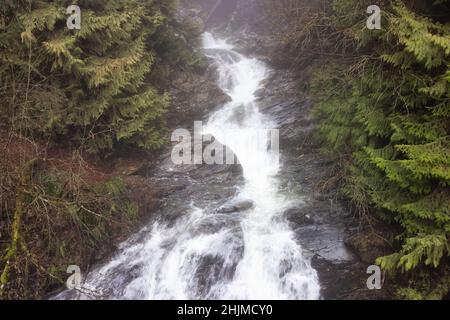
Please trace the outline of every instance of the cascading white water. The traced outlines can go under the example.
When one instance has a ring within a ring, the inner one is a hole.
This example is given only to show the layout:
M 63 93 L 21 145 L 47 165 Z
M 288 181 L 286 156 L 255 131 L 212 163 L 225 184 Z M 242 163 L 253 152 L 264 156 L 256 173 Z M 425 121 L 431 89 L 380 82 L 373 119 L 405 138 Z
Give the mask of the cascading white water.
M 303 257 L 301 248 L 294 238 L 294 234 L 285 221 L 277 218 L 297 200 L 289 199 L 281 193 L 276 175 L 279 169 L 278 155 L 267 147 L 267 130 L 274 128 L 274 124 L 258 110 L 255 94 L 261 83 L 268 75 L 269 70 L 262 62 L 244 56 L 234 51 L 232 46 L 223 40 L 217 40 L 207 32 L 204 36 L 204 47 L 208 55 L 216 61 L 219 71 L 219 84 L 232 100 L 211 116 L 204 129 L 205 133 L 211 134 L 235 152 L 243 168 L 245 183 L 235 200 L 245 199 L 253 201 L 254 207 L 238 215 L 222 215 L 195 207 L 171 227 L 157 223 L 141 232 L 141 239 L 123 243 L 119 253 L 107 264 L 89 274 L 86 280 L 87 285 L 94 290 L 107 290 L 109 298 L 130 299 L 319 299 L 319 287 L 317 275 L 307 259 Z M 218 226 L 214 232 L 200 232 L 201 225 L 212 224 Z M 134 273 L 132 280 L 126 280 L 125 273 Z M 65 298 L 63 294 L 55 298 Z
M 234 151 L 241 163 L 246 183 L 239 196 L 245 199 L 250 199 L 256 204 L 241 222 L 244 240 L 244 254 L 237 266 L 234 278 L 228 283 L 219 285 L 220 296 L 229 299 L 314 299 L 319 297 L 319 287 L 316 273 L 302 256 L 301 249 L 294 239 L 293 233 L 285 222 L 274 218 L 293 203 L 279 193 L 279 184 L 276 178 L 279 168 L 277 150 L 267 149 L 267 133 L 276 126 L 266 117 L 259 112 L 254 93 L 260 88 L 261 83 L 268 75 L 268 69 L 264 64 L 256 59 L 250 59 L 234 51 L 230 45 L 222 40 L 217 40 L 210 34 L 204 34 L 204 47 L 216 49 L 208 54 L 217 61 L 219 69 L 219 86 L 232 97 L 232 101 L 211 116 L 205 130 Z

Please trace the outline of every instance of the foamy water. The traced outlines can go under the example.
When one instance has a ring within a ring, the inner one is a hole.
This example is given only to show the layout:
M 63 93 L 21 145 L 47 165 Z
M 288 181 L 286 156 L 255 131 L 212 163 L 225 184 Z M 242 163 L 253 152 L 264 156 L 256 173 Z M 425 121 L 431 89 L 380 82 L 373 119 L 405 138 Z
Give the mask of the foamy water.
M 267 66 L 259 60 L 246 57 L 233 50 L 233 46 L 223 39 L 217 39 L 208 33 L 204 35 L 204 51 L 217 63 L 219 74 L 219 85 L 231 97 L 231 101 L 211 115 L 204 129 L 204 133 L 211 134 L 235 152 L 243 168 L 245 183 L 234 200 L 252 200 L 255 206 L 242 213 L 225 215 L 207 211 L 203 208 L 193 207 L 172 226 L 156 223 L 141 230 L 141 239 L 123 243 L 120 250 L 111 261 L 88 275 L 85 286 L 91 288 L 93 292 L 105 292 L 103 298 L 124 299 L 318 299 L 320 289 L 316 272 L 302 254 L 302 249 L 295 239 L 294 234 L 285 220 L 277 218 L 298 199 L 289 199 L 280 192 L 279 182 L 276 176 L 279 170 L 278 152 L 267 146 L 267 133 L 276 126 L 270 119 L 259 112 L 255 94 L 269 74 Z M 213 233 L 201 231 L 205 224 L 218 226 Z M 66 291 L 55 298 L 69 298 Z M 83 294 L 78 294 L 76 298 L 90 298 Z

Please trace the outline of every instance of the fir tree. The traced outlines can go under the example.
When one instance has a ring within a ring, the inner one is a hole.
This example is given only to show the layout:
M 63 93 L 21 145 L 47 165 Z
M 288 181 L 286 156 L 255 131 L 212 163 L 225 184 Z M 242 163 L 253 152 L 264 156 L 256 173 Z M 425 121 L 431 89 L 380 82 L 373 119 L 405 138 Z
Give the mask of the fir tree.
M 82 143 L 92 152 L 108 151 L 118 144 L 131 144 L 147 149 L 159 148 L 165 141 L 164 115 L 171 100 L 152 76 L 152 71 L 160 64 L 168 63 L 164 55 L 169 54 L 172 58 L 185 51 L 186 59 L 195 59 L 174 35 L 173 18 L 175 1 L 106 0 L 92 1 L 55 1 L 39 0 L 2 3 L 0 8 L 4 31 L 0 39 L 1 92 L 0 97 L 5 119 L 10 125 L 24 134 L 49 137 L 55 141 L 73 141 L 74 145 Z M 66 26 L 66 7 L 75 3 L 81 7 L 82 22 L 80 30 L 69 30 Z M 181 57 L 171 64 L 185 62 Z M 172 51 L 168 48 L 171 44 L 175 47 Z
M 341 44 L 352 40 L 355 53 L 361 57 L 350 65 L 344 65 L 331 61 L 325 70 L 315 76 L 312 87 L 316 102 L 314 113 L 319 123 L 319 130 L 326 145 L 325 149 L 338 151 L 342 155 L 350 155 L 354 161 L 352 167 L 347 169 L 349 185 L 345 188 L 346 194 L 356 201 L 367 201 L 366 205 L 374 207 L 383 218 L 402 227 L 404 231 L 399 237 L 402 244 L 399 252 L 386 257 L 380 257 L 377 261 L 384 269 L 409 271 L 422 266 L 436 268 L 446 261 L 450 253 L 450 79 L 449 75 L 450 57 L 450 22 L 444 12 L 449 12 L 449 2 L 421 3 L 411 7 L 399 0 L 384 6 L 383 30 L 370 31 L 365 28 L 364 7 L 369 3 L 352 0 L 334 1 L 334 27 L 341 32 Z

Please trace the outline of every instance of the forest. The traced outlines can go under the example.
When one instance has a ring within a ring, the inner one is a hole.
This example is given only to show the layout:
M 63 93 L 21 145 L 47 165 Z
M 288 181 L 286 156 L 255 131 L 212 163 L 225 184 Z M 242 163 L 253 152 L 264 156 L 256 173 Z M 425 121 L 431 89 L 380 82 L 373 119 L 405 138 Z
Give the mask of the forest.
M 406 298 L 442 298 L 448 293 L 450 286 L 448 275 L 450 199 L 450 117 L 450 79 L 449 60 L 450 48 L 449 1 L 384 1 L 378 5 L 385 8 L 381 23 L 383 28 L 368 33 L 365 27 L 367 16 L 364 9 L 371 5 L 370 1 L 343 0 L 333 2 L 325 11 L 308 21 L 308 28 L 303 28 L 299 20 L 293 21 L 292 30 L 286 40 L 290 53 L 298 58 L 294 62 L 300 69 L 307 63 L 308 55 L 302 56 L 302 52 L 326 52 L 320 66 L 312 71 L 310 90 L 314 103 L 313 112 L 324 152 L 329 153 L 341 167 L 341 191 L 357 209 L 359 216 L 369 224 L 374 217 L 398 228 L 395 238 L 396 253 L 376 259 L 384 271 L 410 273 L 412 285 L 399 289 L 399 294 Z
M 0 3 L 2 26 L 0 42 L 1 54 L 1 128 L 1 205 L 1 296 L 7 298 L 39 298 L 50 286 L 61 283 L 67 267 L 59 264 L 68 256 L 79 261 L 88 261 L 93 250 L 103 246 L 114 233 L 119 234 L 131 225 L 137 214 L 137 206 L 123 195 L 125 184 L 118 176 L 93 177 L 94 172 L 85 161 L 85 157 L 96 157 L 105 161 L 122 148 L 131 146 L 144 150 L 155 151 L 168 141 L 164 117 L 170 103 L 170 97 L 161 83 L 169 78 L 174 68 L 195 68 L 199 63 L 199 56 L 175 34 L 185 32 L 187 39 L 192 33 L 189 26 L 180 25 L 173 20 L 175 1 L 137 1 L 133 0 L 77 1 L 84 11 L 81 30 L 68 30 L 66 8 L 72 3 L 68 1 L 13 1 Z
M 0 293 L 0 299 L 47 299 L 64 290 L 70 264 L 90 273 L 96 266 L 120 260 L 114 253 L 140 251 L 131 246 L 123 251 L 120 243 L 148 231 L 148 261 L 155 257 L 155 263 L 142 267 L 143 256 L 135 257 L 136 267 L 122 266 L 118 272 L 126 274 L 119 284 L 129 296 L 106 294 L 101 298 L 178 298 L 164 273 L 176 269 L 180 279 L 187 281 L 181 299 L 254 298 L 232 290 L 255 289 L 246 268 L 260 272 L 257 263 L 264 265 L 262 280 L 296 272 L 308 280 L 306 286 L 293 282 L 297 274 L 265 283 L 268 295 L 255 298 L 312 299 L 328 296 L 320 290 L 326 275 L 312 262 L 294 252 L 297 245 L 272 232 L 298 232 L 298 237 L 311 237 L 307 223 L 338 224 L 329 216 L 313 218 L 320 205 L 338 202 L 341 212 L 349 212 L 339 224 L 351 226 L 353 239 L 358 232 L 370 232 L 386 249 L 369 261 L 348 262 L 359 271 L 354 280 L 355 289 L 365 285 L 367 265 L 380 266 L 387 288 L 382 299 L 449 299 L 450 286 L 450 1 L 446 0 L 262 0 L 217 1 L 213 0 L 0 0 Z M 194 170 L 175 167 L 166 170 L 166 154 L 171 146 L 171 130 L 206 118 L 216 138 L 229 142 L 242 164 L 243 181 L 226 180 L 238 171 L 200 166 Z M 242 124 L 261 125 L 279 123 L 283 158 L 278 172 L 280 183 L 273 182 L 271 172 L 264 181 L 267 163 L 244 158 L 262 151 L 240 134 Z M 292 187 L 284 201 L 272 196 L 297 183 L 304 183 L 299 199 L 326 198 L 294 210 L 286 206 L 297 189 Z M 132 279 L 140 267 L 152 281 L 147 296 L 134 295 Z M 194 236 L 182 233 L 198 222 L 187 213 L 189 201 L 205 211 L 218 207 L 200 219 Z M 81 7 L 81 28 L 68 29 L 69 5 Z M 203 248 L 202 244 L 217 245 L 215 241 L 234 247 L 226 257 Z M 368 28 L 371 4 L 381 9 L 380 28 Z M 303 224 L 290 230 L 291 223 L 278 222 L 272 215 L 290 216 Z M 226 119 L 218 106 L 225 108 L 245 108 Z M 201 229 L 212 216 L 224 219 L 226 227 L 217 219 L 207 231 Z M 171 233 L 173 237 L 155 249 L 149 245 Z M 229 239 L 214 240 L 227 230 L 240 230 Z M 283 130 L 283 120 L 293 115 L 294 128 Z M 303 126 L 308 133 L 291 138 L 288 134 Z M 317 164 L 305 180 L 308 159 Z M 211 43 L 204 32 L 227 40 Z M 336 289 L 342 295 L 357 291 L 343 286 Z M 251 234 L 251 225 L 270 221 Z M 350 226 L 331 245 L 340 245 Z M 355 299 L 370 298 L 365 287 L 364 295 L 349 296 Z M 272 121 L 255 122 L 261 113 Z M 228 48 L 234 40 L 238 49 Z M 272 272 L 273 261 L 280 262 Z

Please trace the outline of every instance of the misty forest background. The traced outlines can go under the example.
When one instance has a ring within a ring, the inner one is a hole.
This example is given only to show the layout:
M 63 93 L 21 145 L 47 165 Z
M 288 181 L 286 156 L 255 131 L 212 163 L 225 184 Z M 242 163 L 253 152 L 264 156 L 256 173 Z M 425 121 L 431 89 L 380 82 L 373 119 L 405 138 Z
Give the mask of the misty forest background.
M 88 267 L 104 244 L 132 233 L 138 225 L 144 211 L 129 192 L 132 187 L 122 176 L 105 165 L 125 153 L 153 156 L 169 141 L 166 115 L 171 107 L 170 85 L 180 71 L 196 74 L 203 71 L 208 63 L 199 50 L 204 25 L 193 19 L 176 19 L 178 0 L 103 0 L 55 1 L 2 0 L 0 4 L 0 253 L 0 297 L 4 299 L 41 298 L 65 285 L 67 263 Z M 375 260 L 392 279 L 397 279 L 396 298 L 421 299 L 437 299 L 448 297 L 450 283 L 450 0 L 376 1 L 382 9 L 382 30 L 367 31 L 367 10 L 372 1 L 354 0 L 307 1 L 301 0 L 264 0 L 264 20 L 282 44 L 271 56 L 273 64 L 302 73 L 305 68 L 312 68 L 306 86 L 313 103 L 312 115 L 316 121 L 317 141 L 326 155 L 336 163 L 335 177 L 343 194 L 364 225 L 381 219 L 395 230 L 393 242 L 395 253 Z M 82 30 L 67 30 L 65 8 L 76 3 L 82 8 Z

